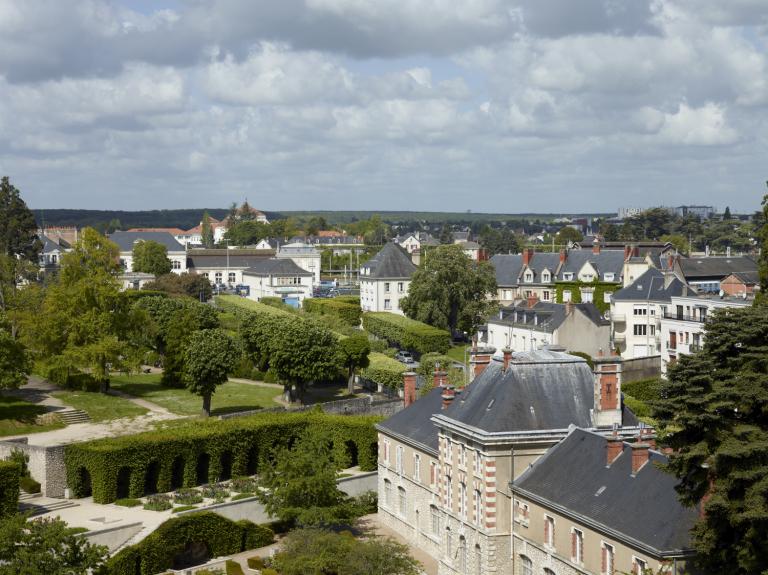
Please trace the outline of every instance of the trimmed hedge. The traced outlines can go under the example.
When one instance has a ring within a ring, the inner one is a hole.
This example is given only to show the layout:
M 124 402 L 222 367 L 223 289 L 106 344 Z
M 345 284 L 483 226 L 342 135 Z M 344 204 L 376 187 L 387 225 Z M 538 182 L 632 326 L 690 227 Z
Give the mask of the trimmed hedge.
M 365 330 L 374 335 L 387 341 L 391 344 L 407 350 L 421 354 L 432 352 L 445 353 L 451 346 L 451 338 L 448 332 L 403 316 L 386 312 L 369 312 L 364 314 L 362 319 Z
M 386 387 L 396 389 L 401 388 L 403 384 L 403 373 L 408 369 L 404 364 L 383 354 L 372 351 L 369 355 L 369 366 L 361 371 L 361 377 Z
M 345 324 L 355 327 L 360 325 L 360 320 L 362 312 L 358 299 L 357 303 L 352 303 L 348 301 L 341 301 L 337 298 L 331 299 L 326 299 L 308 298 L 303 301 L 303 308 L 305 312 L 313 314 L 335 316 L 342 320 Z
M 17 513 L 18 509 L 19 491 L 19 487 L 21 472 L 21 468 L 16 462 L 0 460 L 0 518 L 8 517 Z
M 109 503 L 124 497 L 140 497 L 153 492 L 167 492 L 182 486 L 189 487 L 243 475 L 253 475 L 271 455 L 276 446 L 289 445 L 303 433 L 315 430 L 329 432 L 334 442 L 334 457 L 339 470 L 358 463 L 363 471 L 375 470 L 377 465 L 375 417 L 330 415 L 313 411 L 301 413 L 263 413 L 251 416 L 224 420 L 195 420 L 183 425 L 136 434 L 68 445 L 65 449 L 67 483 L 77 498 L 92 495 L 96 503 Z
M 661 399 L 661 393 L 662 381 L 658 378 L 648 378 L 626 383 L 622 383 L 622 389 L 623 393 L 636 399 L 644 402 L 657 400 Z
M 268 315 L 277 315 L 295 318 L 295 314 L 279 307 L 272 306 L 242 297 L 234 295 L 220 295 L 215 297 L 215 302 L 220 309 L 234 313 L 236 315 L 244 312 L 257 313 L 262 313 Z
M 105 568 L 105 575 L 153 575 L 172 568 L 174 557 L 183 552 L 189 543 L 201 543 L 205 545 L 211 557 L 225 556 L 268 545 L 274 541 L 274 534 L 270 528 L 246 520 L 234 521 L 227 519 L 212 512 L 196 512 L 167 520 L 152 533 L 139 543 L 120 551 L 107 562 Z

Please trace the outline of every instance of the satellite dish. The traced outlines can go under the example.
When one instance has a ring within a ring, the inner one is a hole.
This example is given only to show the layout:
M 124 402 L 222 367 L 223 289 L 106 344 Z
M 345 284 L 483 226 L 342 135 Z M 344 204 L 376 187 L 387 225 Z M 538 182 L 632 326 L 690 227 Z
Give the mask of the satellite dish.
M 723 290 L 721 290 L 723 289 L 719 290 L 719 294 L 718 294 L 721 299 L 723 298 L 725 294 Z

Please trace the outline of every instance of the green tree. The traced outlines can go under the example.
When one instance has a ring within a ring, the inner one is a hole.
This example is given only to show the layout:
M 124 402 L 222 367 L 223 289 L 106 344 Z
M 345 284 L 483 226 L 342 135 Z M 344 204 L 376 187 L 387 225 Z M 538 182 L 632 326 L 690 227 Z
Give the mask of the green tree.
M 705 344 L 701 352 L 683 357 L 669 369 L 668 380 L 661 388 L 661 401 L 653 402 L 654 416 L 668 431 L 666 442 L 673 450 L 667 469 L 681 480 L 677 491 L 684 505 L 698 505 L 707 495 L 704 518 L 692 530 L 699 561 L 705 572 L 741 575 L 764 573 L 768 570 L 768 475 L 768 420 L 765 415 L 768 402 L 768 309 L 762 305 L 744 308 L 728 308 L 716 312 L 707 324 Z
M 354 394 L 354 378 L 356 370 L 365 368 L 369 366 L 370 343 L 367 337 L 363 335 L 354 335 L 338 341 L 338 345 L 340 364 L 346 367 L 348 374 L 348 394 Z
M 506 227 L 498 230 L 486 225 L 481 231 L 479 238 L 479 242 L 488 252 L 490 257 L 497 254 L 512 254 L 520 252 L 520 244 L 517 237 L 514 232 Z
M 171 272 L 172 268 L 172 264 L 167 255 L 167 248 L 163 245 L 157 242 L 150 240 L 137 242 L 133 248 L 133 259 L 132 270 L 136 272 L 140 272 L 152 274 L 158 277 Z
M 341 533 L 319 529 L 301 529 L 291 532 L 281 543 L 281 550 L 274 556 L 274 566 L 283 575 L 416 575 L 422 572 L 420 563 L 412 558 L 407 547 L 388 538 L 368 537 L 364 540 L 356 539 L 349 530 Z
M 759 231 L 759 238 L 761 242 L 761 250 L 758 263 L 759 283 L 761 287 L 756 299 L 756 303 L 764 305 L 768 303 L 768 193 L 763 197 L 762 204 L 762 212 L 761 225 Z
M 565 226 L 559 230 L 555 237 L 555 243 L 559 245 L 566 245 L 570 242 L 574 242 L 577 243 L 583 241 L 583 236 L 581 232 L 569 226 Z
M 273 462 L 259 474 L 257 496 L 268 514 L 283 521 L 294 522 L 301 526 L 348 524 L 352 518 L 352 508 L 345 503 L 345 495 L 338 487 L 336 480 L 338 475 L 331 448 L 331 438 L 321 433 L 305 433 L 292 448 L 278 447 L 271 458 Z
M 477 326 L 481 325 L 496 306 L 492 298 L 496 291 L 496 282 L 493 267 L 487 262 L 475 262 L 466 257 L 460 246 L 456 245 L 437 246 L 430 254 L 426 261 L 413 275 L 408 295 L 401 301 L 401 308 L 408 317 L 444 329 L 474 333 Z
M 690 253 L 690 246 L 687 239 L 683 236 L 679 234 L 665 234 L 660 237 L 659 240 L 666 243 L 667 242 L 672 244 L 678 252 L 682 254 L 686 254 Z
M 210 217 L 207 211 L 205 211 L 202 218 L 201 229 L 201 237 L 202 243 L 205 248 L 212 248 L 214 245 L 214 236 L 213 231 L 210 220 Z
M 14 389 L 20 387 L 26 383 L 27 377 L 31 370 L 31 366 L 25 346 L 11 335 L 9 324 L 4 320 L 2 312 L 0 312 L 0 389 Z
M 215 328 L 195 332 L 190 334 L 186 342 L 183 357 L 184 364 L 183 375 L 187 390 L 203 397 L 203 414 L 209 417 L 211 410 L 211 398 L 218 386 L 226 382 L 229 374 L 233 371 L 240 356 L 239 350 L 233 339 L 222 330 Z
M 442 226 L 439 238 L 440 243 L 444 245 L 449 245 L 454 243 L 453 238 L 453 233 L 452 229 L 450 225 L 446 223 Z
M 607 222 L 603 222 L 600 226 L 600 233 L 604 240 L 608 242 L 614 242 L 620 240 L 620 232 L 619 228 L 615 225 Z
M 194 273 L 188 273 L 186 272 L 181 274 L 169 273 L 158 277 L 153 281 L 146 283 L 143 289 L 151 291 L 161 291 L 169 294 L 189 296 L 200 301 L 208 301 L 212 296 L 212 288 L 209 280 L 202 275 Z
M 726 207 L 723 216 L 723 220 L 727 221 L 728 220 L 732 219 L 732 217 L 730 209 L 727 205 Z
M 320 230 L 324 230 L 328 228 L 328 224 L 325 218 L 321 216 L 311 216 L 307 222 L 305 227 L 305 231 L 307 235 L 317 235 Z
M 252 245 L 270 236 L 273 228 L 275 224 L 266 224 L 261 222 L 255 221 L 246 221 L 238 222 L 228 228 L 225 237 L 231 245 L 242 246 Z
M 37 519 L 28 521 L 25 515 L 18 515 L 0 522 L 0 575 L 79 575 L 98 569 L 107 558 L 108 550 L 106 546 L 94 545 L 78 535 L 60 519 Z

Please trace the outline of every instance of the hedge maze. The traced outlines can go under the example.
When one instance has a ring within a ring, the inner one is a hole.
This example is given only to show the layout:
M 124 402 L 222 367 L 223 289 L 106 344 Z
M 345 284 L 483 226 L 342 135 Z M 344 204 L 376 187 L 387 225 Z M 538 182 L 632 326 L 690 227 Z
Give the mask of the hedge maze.
M 77 498 L 92 495 L 95 503 L 109 503 L 121 498 L 137 498 L 145 495 L 226 480 L 236 476 L 257 474 L 260 466 L 270 460 L 276 446 L 289 446 L 304 433 L 327 434 L 332 444 L 335 463 L 340 470 L 358 464 L 362 470 L 375 470 L 377 458 L 377 440 L 374 424 L 380 418 L 355 416 L 336 416 L 310 412 L 306 413 L 269 413 L 226 420 L 193 421 L 184 425 L 127 436 L 97 440 L 67 446 L 65 453 L 68 485 Z

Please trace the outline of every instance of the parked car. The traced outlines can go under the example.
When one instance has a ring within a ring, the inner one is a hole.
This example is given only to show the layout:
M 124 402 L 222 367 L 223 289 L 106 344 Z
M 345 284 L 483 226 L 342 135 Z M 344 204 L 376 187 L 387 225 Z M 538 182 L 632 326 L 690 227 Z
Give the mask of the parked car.
M 407 365 L 415 363 L 414 359 L 410 352 L 401 350 L 396 353 L 395 359 Z

